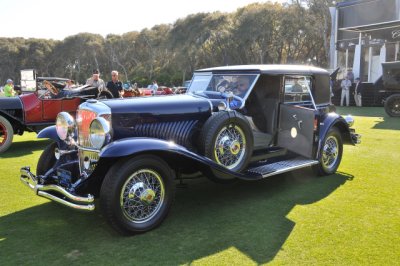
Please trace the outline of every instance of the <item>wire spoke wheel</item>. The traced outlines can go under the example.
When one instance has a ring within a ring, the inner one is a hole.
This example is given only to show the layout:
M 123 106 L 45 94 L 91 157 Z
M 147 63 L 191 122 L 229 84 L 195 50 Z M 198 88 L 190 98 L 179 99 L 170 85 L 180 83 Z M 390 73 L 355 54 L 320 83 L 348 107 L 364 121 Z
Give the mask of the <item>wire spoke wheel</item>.
M 222 128 L 217 135 L 214 147 L 214 155 L 217 163 L 221 164 L 229 169 L 235 168 L 242 160 L 245 155 L 246 149 L 246 138 L 244 133 L 242 129 L 236 125 L 231 124 Z
M 328 169 L 333 167 L 336 163 L 338 159 L 339 155 L 339 147 L 338 140 L 333 136 L 329 136 L 326 140 L 323 148 L 322 161 L 324 167 L 328 168 Z
M 165 195 L 165 190 L 164 183 L 160 175 L 156 172 L 150 169 L 142 169 L 133 173 L 126 181 L 122 188 L 120 198 L 120 206 L 125 217 L 132 222 L 137 223 L 144 223 L 152 219 L 158 212 L 163 204 Z

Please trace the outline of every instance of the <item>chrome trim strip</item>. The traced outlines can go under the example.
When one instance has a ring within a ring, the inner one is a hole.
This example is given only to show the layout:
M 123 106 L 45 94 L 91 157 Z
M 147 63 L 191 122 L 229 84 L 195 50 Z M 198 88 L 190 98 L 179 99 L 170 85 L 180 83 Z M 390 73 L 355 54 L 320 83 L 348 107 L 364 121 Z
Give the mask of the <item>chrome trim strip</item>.
M 271 176 L 276 175 L 287 172 L 294 170 L 300 169 L 306 167 L 314 165 L 320 163 L 317 161 L 311 161 L 313 162 L 306 163 L 299 165 L 278 170 L 274 172 L 268 173 L 261 176 L 264 178 Z

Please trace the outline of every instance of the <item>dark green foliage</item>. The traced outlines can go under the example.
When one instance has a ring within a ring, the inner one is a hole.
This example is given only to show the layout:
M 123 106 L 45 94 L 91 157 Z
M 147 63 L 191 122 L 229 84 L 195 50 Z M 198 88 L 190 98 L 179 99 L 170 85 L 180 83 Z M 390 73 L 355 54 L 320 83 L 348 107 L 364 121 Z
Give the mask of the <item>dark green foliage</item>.
M 35 68 L 39 76 L 59 76 L 73 79 L 83 84 L 90 75 L 93 68 L 100 69 L 103 80 L 109 80 L 111 70 L 118 70 L 122 81 L 135 81 L 145 86 L 155 79 L 162 85 L 181 85 L 184 80 L 189 79 L 195 69 L 223 65 L 243 64 L 294 63 L 311 63 L 323 67 L 327 65 L 328 46 L 330 27 L 330 20 L 328 7 L 332 4 L 330 0 L 309 0 L 305 1 L 293 1 L 289 4 L 256 3 L 243 7 L 232 13 L 223 13 L 219 12 L 194 14 L 178 20 L 172 25 L 163 24 L 137 32 L 129 32 L 122 35 L 109 34 L 105 38 L 98 34 L 82 33 L 68 37 L 61 41 L 40 39 L 0 38 L 0 85 L 8 78 L 13 78 L 19 83 L 19 70 Z

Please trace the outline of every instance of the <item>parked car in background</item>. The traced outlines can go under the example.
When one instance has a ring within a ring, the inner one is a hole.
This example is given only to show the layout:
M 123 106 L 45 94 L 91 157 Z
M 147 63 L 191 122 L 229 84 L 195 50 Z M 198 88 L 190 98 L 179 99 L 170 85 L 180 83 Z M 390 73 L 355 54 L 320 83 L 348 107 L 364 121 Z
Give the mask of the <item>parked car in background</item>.
M 62 94 L 66 79 L 60 78 L 45 78 L 39 77 L 37 80 L 37 87 L 36 91 L 27 93 L 14 97 L 8 97 L 0 98 L 0 153 L 4 152 L 9 148 L 12 143 L 14 134 L 22 135 L 25 131 L 30 132 L 37 132 L 46 127 L 53 124 L 59 112 L 64 111 L 74 114 L 78 106 L 84 101 L 89 98 L 96 98 L 98 93 L 98 89 L 90 86 L 82 86 L 68 91 L 68 94 Z M 53 88 L 60 97 L 56 98 L 45 88 L 43 84 L 46 81 L 51 82 Z
M 389 116 L 396 117 L 400 117 L 400 61 L 396 62 L 392 62 L 382 63 L 383 72 L 382 81 L 383 79 L 382 88 L 378 91 L 383 95 L 384 103 L 384 107 L 386 112 Z
M 117 231 L 123 234 L 130 234 L 148 231 L 160 225 L 167 215 L 174 197 L 175 180 L 183 181 L 186 175 L 199 172 L 215 182 L 228 183 L 237 179 L 253 181 L 301 168 L 312 167 L 318 175 L 329 175 L 335 173 L 341 162 L 344 144 L 354 145 L 360 142 L 360 137 L 351 127 L 354 121 L 351 117 L 344 118 L 334 112 L 330 103 L 329 73 L 323 69 L 307 66 L 283 65 L 248 65 L 210 68 L 196 71 L 186 94 L 163 97 L 141 97 L 122 100 L 89 100 L 79 106 L 75 118 L 67 112 L 62 112 L 57 116 L 56 125 L 47 128 L 39 133 L 38 138 L 49 138 L 54 141 L 43 152 L 38 162 L 36 175 L 31 172 L 29 167 L 21 168 L 21 181 L 39 195 L 75 209 L 90 211 L 95 209 L 94 198 L 98 197 L 100 206 L 104 216 Z M 296 81 L 305 89 L 293 92 L 286 89 Z

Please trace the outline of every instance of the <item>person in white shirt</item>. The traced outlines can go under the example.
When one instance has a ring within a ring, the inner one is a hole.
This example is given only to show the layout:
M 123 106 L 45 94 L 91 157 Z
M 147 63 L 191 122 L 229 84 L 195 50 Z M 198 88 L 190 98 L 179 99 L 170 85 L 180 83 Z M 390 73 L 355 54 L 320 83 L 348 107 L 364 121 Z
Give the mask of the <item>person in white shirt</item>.
M 344 98 L 346 98 L 346 106 L 349 106 L 349 96 L 350 88 L 352 84 L 352 82 L 350 81 L 348 76 L 346 76 L 345 79 L 342 80 L 341 85 L 342 90 L 341 95 L 341 99 L 340 106 L 344 106 L 343 105 Z

